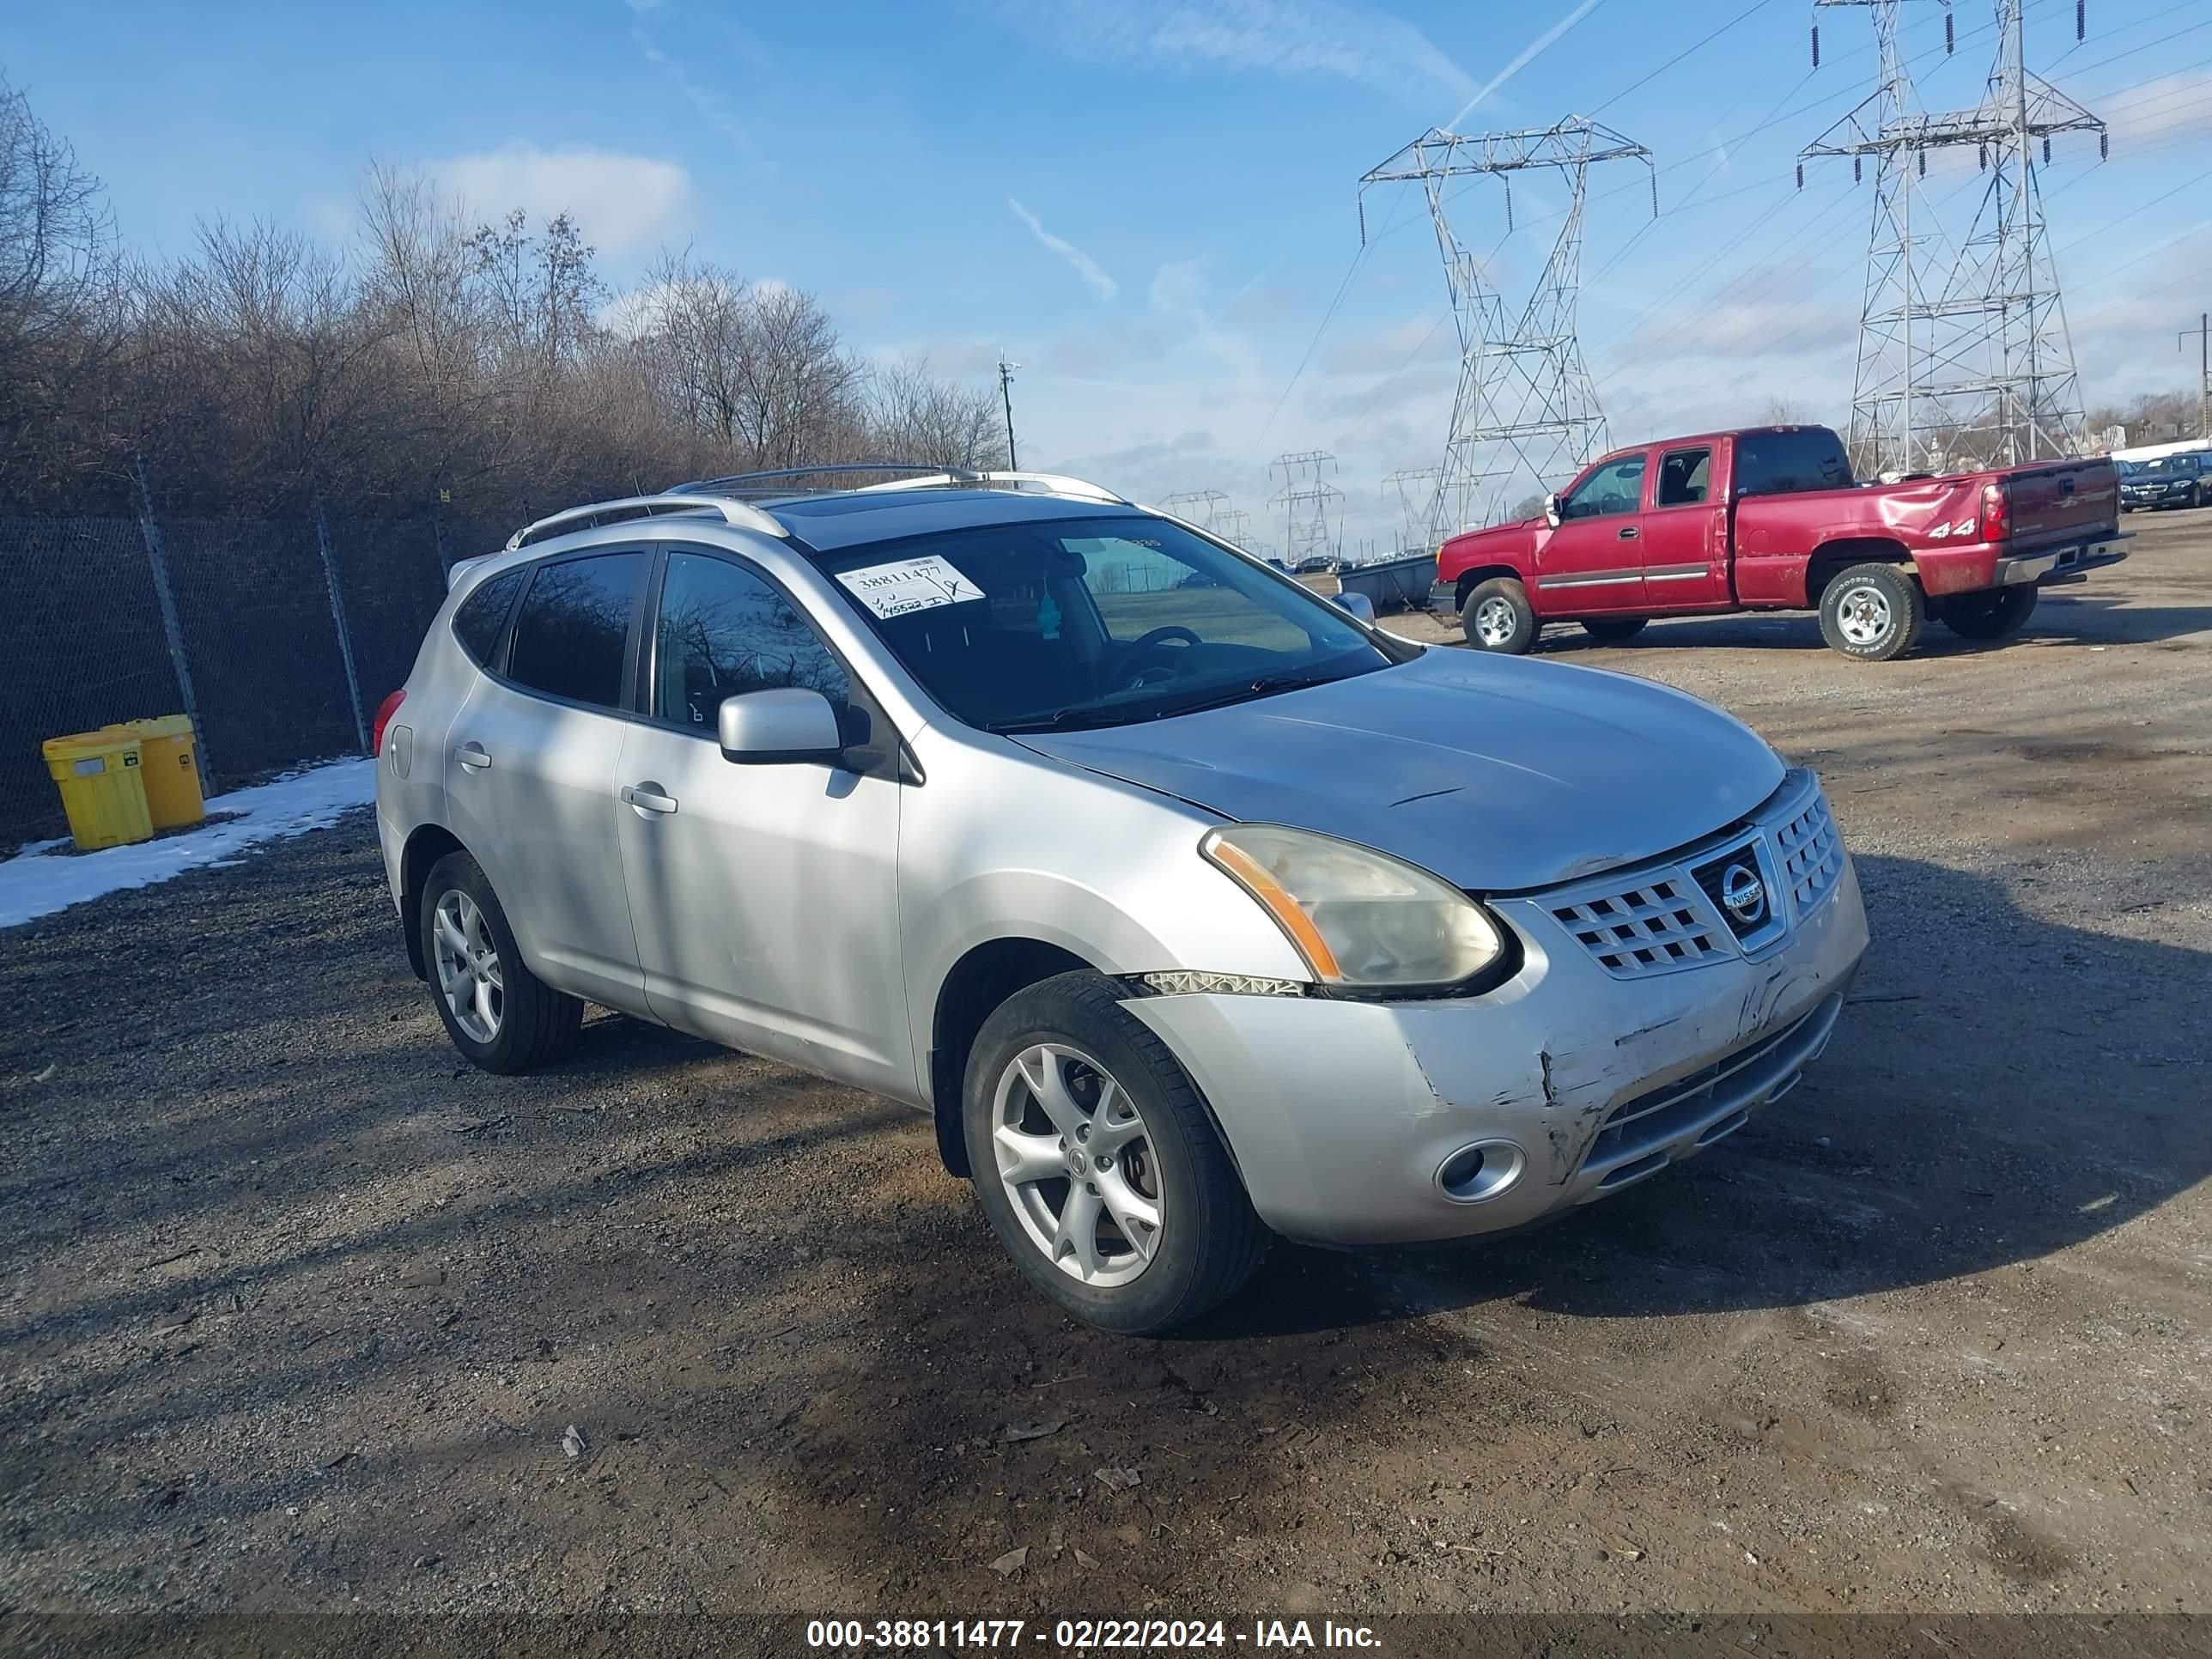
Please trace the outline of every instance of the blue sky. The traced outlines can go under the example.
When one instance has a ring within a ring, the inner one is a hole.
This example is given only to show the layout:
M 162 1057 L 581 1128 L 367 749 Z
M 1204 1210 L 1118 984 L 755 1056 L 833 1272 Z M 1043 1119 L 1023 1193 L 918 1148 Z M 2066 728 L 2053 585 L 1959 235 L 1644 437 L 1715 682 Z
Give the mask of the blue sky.
M 343 241 L 361 171 L 370 158 L 426 166 L 483 210 L 572 209 L 620 289 L 665 245 L 820 294 L 857 350 L 927 353 L 939 371 L 985 380 L 1001 348 L 1023 365 L 1014 387 L 1025 464 L 1078 471 L 1146 495 L 1218 488 L 1267 535 L 1268 458 L 1285 449 L 1334 451 L 1350 538 L 1389 542 L 1397 516 L 1382 476 L 1437 460 L 1457 370 L 1440 263 L 1416 196 L 1370 193 L 1364 257 L 1354 206 L 1358 174 L 1435 123 L 1506 129 L 1593 114 L 1656 152 L 1662 217 L 1632 165 L 1592 176 L 1581 333 L 1617 441 L 1761 416 L 1777 395 L 1811 418 L 1846 418 L 1870 194 L 1838 162 L 1792 177 L 1796 152 L 1872 88 L 1871 30 L 1862 11 L 1824 9 L 1822 68 L 1809 65 L 1809 0 L 1544 0 L 1513 6 L 1328 0 L 964 0 L 905 5 L 749 5 L 725 0 L 547 0 L 530 7 L 409 0 L 364 8 L 110 0 L 92 33 L 81 3 L 14 0 L 0 21 L 0 66 L 108 185 L 125 240 L 152 253 L 188 249 L 201 217 L 264 218 Z M 2075 43 L 2073 0 L 2028 0 L 2029 64 L 2112 123 L 2112 159 L 2100 167 L 2093 142 L 2063 143 L 2043 181 L 2085 394 L 2092 402 L 2191 380 L 2177 338 L 2212 290 L 2212 0 L 2089 0 L 2087 40 Z M 1510 296 L 1542 266 L 1563 191 L 1532 179 L 1507 233 L 1497 191 L 1478 186 L 1454 204 L 1456 221 Z M 1987 0 L 1957 0 L 1958 53 L 1945 59 L 1939 5 L 1911 6 L 1908 42 L 1929 108 L 1975 102 L 1994 36 Z M 1934 211 L 1975 190 L 1970 167 L 1929 181 Z

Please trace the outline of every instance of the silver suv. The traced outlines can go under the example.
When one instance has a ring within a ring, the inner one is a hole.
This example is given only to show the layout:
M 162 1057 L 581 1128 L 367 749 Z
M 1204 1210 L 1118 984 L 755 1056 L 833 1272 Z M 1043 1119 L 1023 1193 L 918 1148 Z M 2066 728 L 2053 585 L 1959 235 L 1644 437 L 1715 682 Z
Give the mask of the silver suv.
M 405 685 L 379 713 L 378 827 L 409 955 L 462 1054 L 500 1073 L 546 1064 L 576 1042 L 585 1000 L 808 1068 L 931 1113 L 945 1168 L 967 1178 L 1024 1276 L 1078 1317 L 1122 1332 L 1157 1332 L 1192 1318 L 1243 1285 L 1273 1235 L 1337 1243 L 1443 1238 L 1514 1228 L 1613 1193 L 1721 1139 L 1790 1086 L 1827 1041 L 1868 939 L 1856 878 L 1818 784 L 1735 720 L 1678 691 L 1608 672 L 1413 645 L 1176 518 L 1068 478 L 960 474 L 761 499 L 781 477 L 729 480 L 557 515 L 460 571 Z

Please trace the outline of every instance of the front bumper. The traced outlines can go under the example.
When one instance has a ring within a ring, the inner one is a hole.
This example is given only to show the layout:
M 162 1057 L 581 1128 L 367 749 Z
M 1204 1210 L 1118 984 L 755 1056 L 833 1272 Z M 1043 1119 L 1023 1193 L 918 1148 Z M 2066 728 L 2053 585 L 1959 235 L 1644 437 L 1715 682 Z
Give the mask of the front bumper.
M 1717 916 L 1687 872 L 1715 853 L 1747 845 L 1743 830 L 1650 866 L 1544 894 L 1491 902 L 1521 936 L 1526 961 L 1513 981 L 1477 999 L 1390 1003 L 1231 994 L 1153 995 L 1124 1004 L 1170 1045 L 1211 1103 L 1257 1212 L 1278 1232 L 1315 1243 L 1355 1244 L 1437 1239 L 1510 1230 L 1616 1192 L 1718 1140 L 1790 1089 L 1828 1041 L 1869 940 L 1855 871 L 1844 854 L 1832 884 L 1800 912 L 1779 832 L 1802 807 L 1790 785 L 1757 825 L 1763 867 L 1789 906 L 1776 936 L 1687 965 L 1666 964 L 1626 977 L 1607 969 L 1559 914 L 1564 901 L 1667 882 L 1686 908 Z M 1498 1184 L 1465 1178 L 1468 1149 L 1480 1146 Z

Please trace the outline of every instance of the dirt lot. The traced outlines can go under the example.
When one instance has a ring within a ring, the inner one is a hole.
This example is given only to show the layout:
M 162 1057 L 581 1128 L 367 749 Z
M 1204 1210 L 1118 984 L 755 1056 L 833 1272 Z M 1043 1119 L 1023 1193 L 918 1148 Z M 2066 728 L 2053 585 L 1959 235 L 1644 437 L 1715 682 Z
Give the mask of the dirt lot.
M 1663 678 L 1720 701 L 1825 774 L 1862 871 L 1877 942 L 1832 1048 L 1788 1103 L 1711 1155 L 1551 1230 L 1505 1243 L 1354 1256 L 1283 1249 L 1239 1304 L 1180 1340 L 1131 1342 L 1076 1328 L 1024 1289 L 916 1115 L 779 1067 L 605 1016 L 572 1061 L 522 1081 L 465 1070 L 404 964 L 367 818 L 0 936 L 0 1230 L 9 1241 L 0 1320 L 0 1609 L 234 1609 L 1304 1614 L 1455 1609 L 2205 1609 L 2212 1607 L 2212 513 L 2142 521 L 2135 562 L 2047 599 L 2021 641 L 1976 648 L 1935 628 L 1914 659 L 1867 669 L 1825 652 L 1809 618 L 1675 623 L 1621 650 L 1560 640 L 1559 656 Z

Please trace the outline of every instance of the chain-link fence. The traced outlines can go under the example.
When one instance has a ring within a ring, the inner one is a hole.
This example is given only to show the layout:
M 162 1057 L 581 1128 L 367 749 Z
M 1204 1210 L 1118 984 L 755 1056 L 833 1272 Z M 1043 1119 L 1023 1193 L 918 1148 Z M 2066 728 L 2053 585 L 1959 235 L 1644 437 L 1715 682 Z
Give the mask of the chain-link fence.
M 43 738 L 126 720 L 182 712 L 194 718 L 210 787 L 218 789 L 301 761 L 362 751 L 376 703 L 406 678 L 424 630 L 441 600 L 449 562 L 496 550 L 506 531 L 444 520 L 379 522 L 327 519 L 235 520 L 149 515 L 137 519 L 0 519 L 0 856 L 20 842 L 64 833 L 64 820 L 39 749 Z

